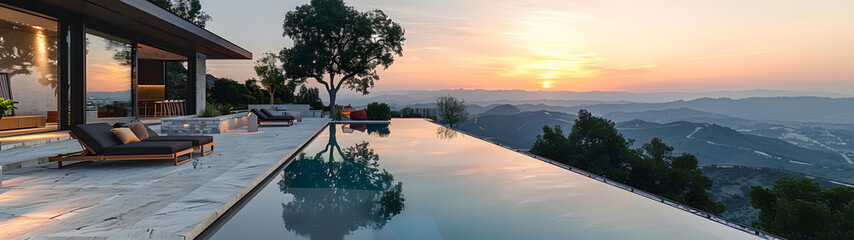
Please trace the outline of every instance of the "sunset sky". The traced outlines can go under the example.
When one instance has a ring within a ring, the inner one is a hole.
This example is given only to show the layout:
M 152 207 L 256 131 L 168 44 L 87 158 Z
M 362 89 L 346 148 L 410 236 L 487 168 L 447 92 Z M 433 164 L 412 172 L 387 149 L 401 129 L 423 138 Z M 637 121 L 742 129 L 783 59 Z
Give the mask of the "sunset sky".
M 498 89 L 655 92 L 664 91 L 699 91 L 771 89 L 854 93 L 854 0 L 809 1 L 795 0 L 654 0 L 636 1 L 580 0 L 473 1 L 465 0 L 351 0 L 346 2 L 359 10 L 380 9 L 406 29 L 405 53 L 388 70 L 380 72 L 381 79 L 374 91 L 414 89 Z M 251 51 L 256 57 L 292 44 L 290 40 L 282 37 L 282 23 L 285 13 L 309 1 L 258 0 L 237 2 L 229 0 L 202 0 L 204 10 L 213 17 L 207 29 Z M 242 81 L 255 76 L 252 70 L 253 61 L 211 60 L 208 64 L 209 73 Z

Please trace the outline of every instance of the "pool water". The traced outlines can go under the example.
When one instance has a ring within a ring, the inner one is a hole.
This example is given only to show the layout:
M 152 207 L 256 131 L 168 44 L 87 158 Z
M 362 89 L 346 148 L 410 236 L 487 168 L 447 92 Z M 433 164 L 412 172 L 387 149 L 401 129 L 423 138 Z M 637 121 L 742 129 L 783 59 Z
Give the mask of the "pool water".
M 209 230 L 211 239 L 756 239 L 754 236 L 552 165 L 420 119 L 393 119 L 390 125 L 330 125 L 293 160 L 241 208 L 215 228 Z

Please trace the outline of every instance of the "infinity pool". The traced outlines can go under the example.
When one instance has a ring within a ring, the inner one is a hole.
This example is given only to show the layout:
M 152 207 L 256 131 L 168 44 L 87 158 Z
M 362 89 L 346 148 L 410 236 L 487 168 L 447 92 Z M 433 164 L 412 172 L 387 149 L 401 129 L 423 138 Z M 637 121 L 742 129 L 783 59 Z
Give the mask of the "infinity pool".
M 207 231 L 210 239 L 754 239 L 754 236 L 515 152 L 419 119 L 394 119 L 390 125 L 330 125 L 291 162 L 238 210 Z

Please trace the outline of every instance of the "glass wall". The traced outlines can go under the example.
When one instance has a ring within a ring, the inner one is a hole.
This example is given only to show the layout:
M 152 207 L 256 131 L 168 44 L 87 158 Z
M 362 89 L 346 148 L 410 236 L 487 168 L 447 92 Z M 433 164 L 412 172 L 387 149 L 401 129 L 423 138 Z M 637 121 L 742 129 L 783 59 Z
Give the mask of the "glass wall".
M 0 6 L 0 98 L 8 99 L 10 98 L 17 102 L 17 110 L 5 112 L 5 116 L 25 117 L 29 119 L 43 118 L 48 122 L 48 126 L 56 126 L 49 123 L 56 123 L 59 87 L 58 62 L 58 26 L 56 21 L 6 8 Z
M 129 41 L 92 30 L 87 30 L 86 74 L 87 118 L 87 123 L 104 122 L 128 122 L 134 118 L 134 110 L 132 94 L 132 66 L 134 62 L 133 49 Z
M 137 53 L 138 63 L 137 67 L 138 77 L 138 102 L 139 114 L 141 119 L 148 119 L 169 116 L 182 115 L 186 114 L 185 107 L 185 102 L 187 91 L 187 70 L 186 63 L 187 57 L 182 55 L 167 51 L 154 47 L 142 44 L 137 44 Z

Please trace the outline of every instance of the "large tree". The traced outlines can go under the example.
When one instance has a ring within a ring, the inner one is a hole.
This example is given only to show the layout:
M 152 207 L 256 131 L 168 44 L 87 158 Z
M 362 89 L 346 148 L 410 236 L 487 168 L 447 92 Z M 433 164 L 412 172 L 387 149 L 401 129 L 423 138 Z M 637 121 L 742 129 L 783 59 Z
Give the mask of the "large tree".
M 376 68 L 382 66 L 386 70 L 394 61 L 395 55 L 402 56 L 402 48 L 404 40 L 404 29 L 380 10 L 360 12 L 340 0 L 313 0 L 308 4 L 300 6 L 286 14 L 283 26 L 284 31 L 283 36 L 291 38 L 295 44 L 292 48 L 284 48 L 279 54 L 289 78 L 312 78 L 324 86 L 330 96 L 329 107 L 335 117 L 335 104 L 337 92 L 344 86 L 352 90 L 366 95 L 379 78 Z
M 269 100 L 270 104 L 275 104 L 276 91 L 286 88 L 285 84 L 287 80 L 283 70 L 278 63 L 278 56 L 274 53 L 265 53 L 261 58 L 257 60 L 254 69 L 257 75 L 261 79 L 260 81 L 261 85 L 265 87 L 269 96 Z
M 468 117 L 468 114 L 464 100 L 449 95 L 447 96 L 443 96 L 438 98 L 436 108 L 439 123 L 448 124 L 452 129 L 460 123 L 466 121 Z

